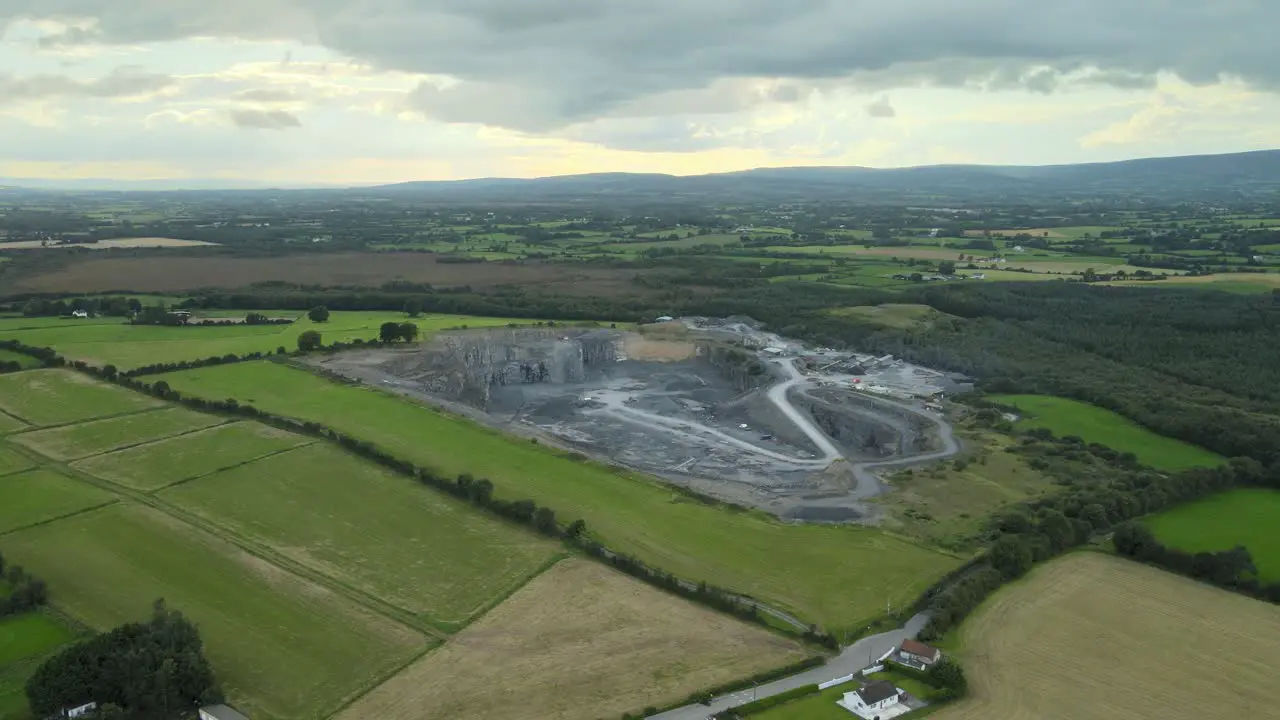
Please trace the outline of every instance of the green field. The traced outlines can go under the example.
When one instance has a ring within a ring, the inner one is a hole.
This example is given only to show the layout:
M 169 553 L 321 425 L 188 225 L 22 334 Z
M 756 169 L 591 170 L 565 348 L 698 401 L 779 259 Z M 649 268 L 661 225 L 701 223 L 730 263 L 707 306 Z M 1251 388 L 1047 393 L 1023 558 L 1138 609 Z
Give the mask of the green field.
M 141 491 L 151 491 L 178 482 L 210 474 L 313 441 L 308 438 L 252 422 L 237 422 L 90 458 L 74 463 L 75 468 L 104 479 Z
M 187 615 L 199 626 L 211 663 L 231 701 L 259 720 L 310 720 L 324 716 L 372 682 L 428 647 L 421 634 L 370 612 L 326 590 L 265 563 L 197 529 L 142 506 L 122 504 L 7 535 L 3 540 L 7 557 L 48 581 L 58 607 L 96 630 L 106 630 L 124 622 L 144 619 L 157 597 Z
M 0 349 L 0 362 L 18 362 L 22 367 L 27 369 L 37 367 L 42 363 L 38 360 L 30 356 L 5 349 Z
M 35 672 L 43 658 L 74 639 L 77 633 L 51 615 L 39 612 L 0 618 L 0 720 L 27 720 L 31 718 L 24 689 L 27 679 Z
M 26 457 L 12 449 L 0 444 L 0 476 L 9 474 L 35 467 L 35 463 L 31 461 Z
M 60 460 L 72 460 L 172 436 L 211 426 L 223 422 L 221 418 L 176 407 L 169 407 L 134 414 L 20 434 L 9 438 L 48 457 Z
M 4 413 L 0 412 L 0 434 L 5 434 L 26 428 L 26 424 Z
M 1019 426 L 1047 428 L 1059 437 L 1077 436 L 1088 442 L 1104 445 L 1116 451 L 1133 453 L 1142 463 L 1158 469 L 1175 471 L 1200 466 L 1214 466 L 1224 462 L 1224 458 L 1200 447 L 1156 434 L 1113 412 L 1085 403 L 1056 397 L 1036 395 L 990 395 L 992 401 L 1017 408 L 1028 416 L 1019 421 Z
M 197 327 L 173 327 L 128 324 L 117 318 L 110 322 L 71 325 L 65 322 L 32 329 L 6 329 L 0 321 L 0 339 L 16 339 L 29 345 L 54 348 L 65 357 L 98 365 L 112 364 L 123 370 L 157 363 L 201 359 L 206 357 L 276 351 L 280 347 L 295 351 L 297 338 L 303 331 L 314 330 L 320 332 L 325 342 L 377 339 L 381 324 L 388 321 L 416 323 L 423 338 L 438 330 L 462 326 L 481 327 L 515 323 L 530 324 L 532 320 L 432 314 L 410 319 L 404 313 L 391 311 L 333 312 L 326 323 L 313 323 L 300 311 L 263 310 L 265 314 L 274 317 L 296 317 L 297 321 L 289 325 L 244 325 Z M 245 312 L 210 311 L 209 316 L 243 317 Z
M 550 561 L 560 548 L 516 526 L 494 521 L 467 505 L 352 456 L 328 444 L 314 444 L 164 490 L 159 497 L 201 517 L 236 535 L 262 544 L 303 565 L 440 624 L 461 623 L 494 600 L 510 593 Z
M 1250 550 L 1261 579 L 1272 582 L 1280 581 L 1280 517 L 1280 491 L 1265 489 L 1237 489 L 1165 511 L 1147 519 L 1146 523 L 1162 543 L 1189 552 L 1209 552 L 1227 550 L 1241 544 Z
M 114 496 L 93 486 L 46 469 L 38 469 L 0 477 L 0 534 L 44 522 L 113 501 Z
M 121 388 L 96 382 L 89 378 L 73 371 L 60 369 L 42 369 L 0 375 L 0 409 L 22 420 L 41 426 L 76 422 L 155 407 L 161 403 L 143 395 Z
M 760 713 L 751 716 L 752 720 L 848 720 L 856 716 L 837 704 L 845 693 L 856 691 L 860 687 L 855 681 L 832 687 L 813 695 L 787 702 Z
M 273 363 L 262 362 L 220 366 L 158 376 L 183 393 L 211 398 L 233 397 L 271 412 L 316 421 L 377 444 L 396 454 L 451 476 L 465 472 L 492 479 L 501 499 L 531 499 L 555 510 L 562 523 L 584 518 L 588 530 L 618 551 L 632 554 L 671 573 L 743 591 L 789 609 L 834 631 L 860 627 L 883 612 L 886 600 L 901 608 L 961 560 L 883 532 L 867 528 L 785 524 L 758 513 L 710 507 L 681 495 L 663 483 L 588 462 L 580 461 L 375 390 L 333 383 L 304 371 Z

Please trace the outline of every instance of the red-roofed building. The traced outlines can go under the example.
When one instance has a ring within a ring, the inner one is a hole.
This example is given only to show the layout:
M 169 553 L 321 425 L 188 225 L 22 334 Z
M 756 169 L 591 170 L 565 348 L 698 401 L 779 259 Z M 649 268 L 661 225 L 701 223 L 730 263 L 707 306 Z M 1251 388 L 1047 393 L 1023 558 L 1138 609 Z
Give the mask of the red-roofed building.
M 927 667 L 939 661 L 942 657 L 941 651 L 924 643 L 911 639 L 907 639 L 902 642 L 900 649 L 900 654 L 904 659 Z

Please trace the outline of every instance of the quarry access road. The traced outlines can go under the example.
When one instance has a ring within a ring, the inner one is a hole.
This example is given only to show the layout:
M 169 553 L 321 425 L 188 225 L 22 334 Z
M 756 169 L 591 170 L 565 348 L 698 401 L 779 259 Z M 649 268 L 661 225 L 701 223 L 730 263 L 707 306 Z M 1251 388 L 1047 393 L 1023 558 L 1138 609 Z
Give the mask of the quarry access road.
M 920 613 L 910 619 L 902 628 L 863 638 L 842 650 L 840 654 L 830 660 L 824 665 L 755 687 L 717 697 L 707 704 L 693 704 L 655 715 L 648 716 L 647 720 L 705 720 L 716 713 L 807 685 L 822 683 L 856 673 L 873 664 L 875 660 L 908 638 L 914 638 L 927 623 L 930 616 L 926 613 Z M 848 688 L 851 692 L 857 686 L 849 684 Z
M 803 413 L 798 410 L 787 398 L 787 394 L 790 389 L 808 380 L 796 367 L 793 361 L 786 360 L 775 363 L 788 375 L 788 379 L 776 385 L 769 390 L 768 397 L 818 448 L 823 456 L 823 464 L 829 464 L 844 456 L 829 438 Z
M 955 437 L 952 426 L 947 422 L 908 405 L 878 398 L 878 401 L 889 404 L 932 422 L 937 428 L 943 446 L 940 450 L 881 461 L 871 461 L 851 464 L 851 469 L 857 481 L 857 486 L 853 493 L 854 499 L 863 499 L 881 494 L 884 490 L 879 478 L 873 471 L 912 465 L 918 463 L 945 459 L 958 453 L 961 448 Z

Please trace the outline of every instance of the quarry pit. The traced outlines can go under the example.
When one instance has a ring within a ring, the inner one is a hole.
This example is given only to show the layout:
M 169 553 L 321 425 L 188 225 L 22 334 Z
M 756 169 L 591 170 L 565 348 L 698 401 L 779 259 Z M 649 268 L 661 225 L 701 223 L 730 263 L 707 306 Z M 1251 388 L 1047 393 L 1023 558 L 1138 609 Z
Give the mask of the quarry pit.
M 939 405 L 944 396 L 969 389 L 962 379 L 895 359 L 829 349 L 813 349 L 766 331 L 748 318 L 684 318 L 627 330 L 565 326 L 495 328 L 441 333 L 422 345 L 345 351 L 310 361 L 324 370 L 463 414 L 489 426 L 660 477 L 668 482 L 732 503 L 758 508 L 785 519 L 818 522 L 876 522 L 879 508 L 866 501 L 886 491 L 877 472 L 948 457 L 960 450 Z

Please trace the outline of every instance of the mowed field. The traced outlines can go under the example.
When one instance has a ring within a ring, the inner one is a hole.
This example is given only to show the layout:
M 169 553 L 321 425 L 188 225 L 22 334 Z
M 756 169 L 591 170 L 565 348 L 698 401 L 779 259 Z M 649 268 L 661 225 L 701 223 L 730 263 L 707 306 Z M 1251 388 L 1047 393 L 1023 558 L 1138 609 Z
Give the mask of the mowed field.
M 797 643 L 662 592 L 594 562 L 576 558 L 562 561 L 463 632 L 339 714 L 337 720 L 586 720 L 609 717 L 678 700 L 698 690 L 802 659 L 807 654 Z
M 31 425 L 53 425 L 74 422 L 137 411 L 160 406 L 160 402 L 142 395 L 117 387 L 94 382 L 92 379 L 69 370 L 47 369 L 0 375 L 0 410 Z
M 243 325 L 195 327 L 135 326 L 115 318 L 113 322 L 78 325 L 64 323 L 30 328 L 0 320 L 0 339 L 15 339 L 29 345 L 54 348 L 65 357 L 98 365 L 111 364 L 125 370 L 156 363 L 201 359 L 229 354 L 272 353 L 282 346 L 289 351 L 296 350 L 298 335 L 310 330 L 320 332 L 325 343 L 375 339 L 383 322 L 415 323 L 423 339 L 444 328 L 498 326 L 512 323 L 531 324 L 532 320 L 437 314 L 429 314 L 412 319 L 399 312 L 332 312 L 328 321 L 314 324 L 301 311 L 264 311 L 272 317 L 293 317 L 297 320 L 289 325 Z M 231 317 L 243 317 L 243 313 L 232 313 Z
M 200 429 L 224 422 L 220 417 L 190 411 L 179 407 L 165 407 L 117 417 L 29 432 L 12 436 L 11 440 L 56 460 L 71 460 Z
M 589 295 L 624 290 L 638 293 L 644 289 L 631 283 L 635 270 L 571 266 L 533 261 L 505 262 L 441 263 L 435 253 L 378 253 L 308 253 L 291 256 L 257 257 L 175 257 L 171 256 L 90 258 L 75 260 L 63 268 L 11 279 L 11 292 L 51 292 L 74 293 L 115 292 L 125 288 L 140 292 L 174 292 L 212 287 L 233 288 L 271 281 L 284 281 L 304 285 L 377 287 L 395 279 L 444 287 L 468 286 L 483 287 L 511 284 L 542 287 L 559 293 Z
M 350 455 L 326 443 L 317 443 L 169 488 L 158 497 L 219 526 L 235 536 L 263 544 L 291 560 L 445 627 L 465 622 L 493 600 L 510 593 L 545 566 L 560 548 L 517 527 L 482 516 L 469 506 Z
M 1078 553 L 1063 557 L 1033 571 L 1026 579 L 1001 590 L 960 627 L 959 644 L 971 691 L 971 697 L 932 716 L 936 720 L 1076 720 L 1087 718 L 1190 720 L 1275 717 L 1280 703 L 1280 683 L 1275 683 L 1275 668 L 1280 662 L 1280 608 L 1145 566 L 1098 553 Z
M 1226 461 L 1221 456 L 1194 445 L 1156 434 L 1117 414 L 1096 406 L 1068 399 L 1038 395 L 991 395 L 990 400 L 1013 407 L 1027 415 L 1018 422 L 1023 427 L 1045 427 L 1059 437 L 1076 436 L 1088 442 L 1104 445 L 1116 451 L 1133 453 L 1141 463 L 1158 469 L 1175 471 L 1199 466 L 1206 467 L 1218 465 Z
M 1250 550 L 1260 578 L 1270 582 L 1280 581 L 1280 502 L 1280 490 L 1245 488 L 1219 494 L 1165 511 L 1146 519 L 1145 523 L 1163 544 L 1189 552 L 1211 552 L 1227 550 L 1241 544 Z
M 379 391 L 330 382 L 303 370 L 264 361 L 205 368 L 156 376 L 184 394 L 220 399 L 230 397 L 274 413 L 319 422 L 374 443 L 399 456 L 452 476 L 465 472 L 493 480 L 498 498 L 531 500 L 555 510 L 562 523 L 584 518 L 588 530 L 615 550 L 628 553 L 682 577 L 728 587 L 777 604 L 835 632 L 860 627 L 881 614 L 887 600 L 898 607 L 913 600 L 937 578 L 960 563 L 960 559 L 894 535 L 868 528 L 785 524 L 759 513 L 710 507 L 683 496 L 658 481 L 572 458 Z

